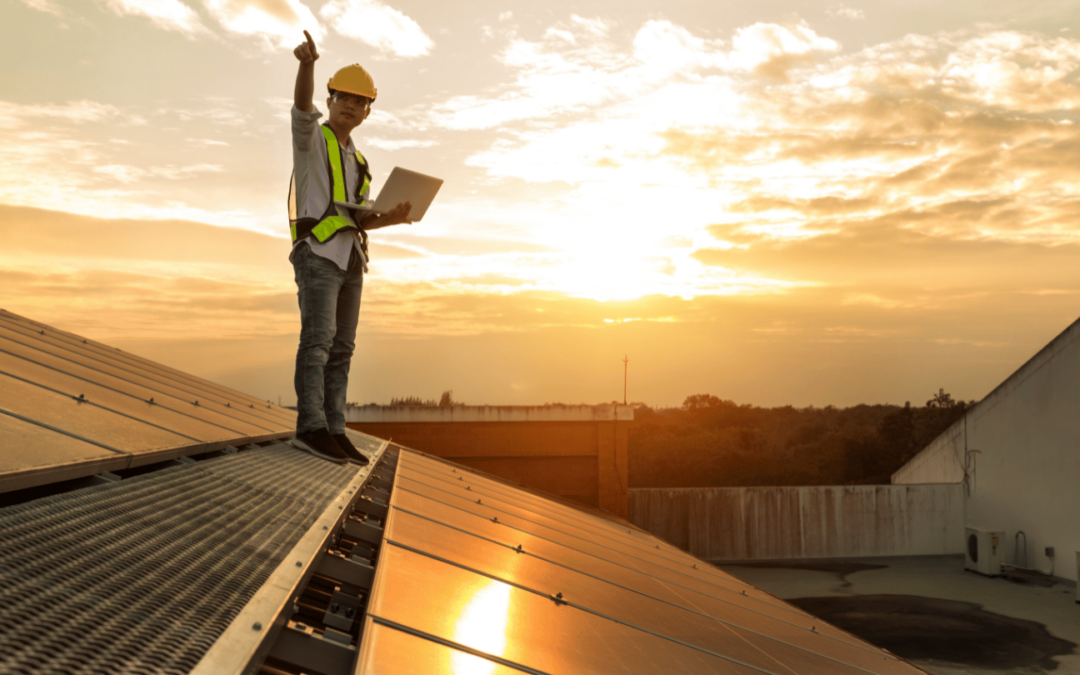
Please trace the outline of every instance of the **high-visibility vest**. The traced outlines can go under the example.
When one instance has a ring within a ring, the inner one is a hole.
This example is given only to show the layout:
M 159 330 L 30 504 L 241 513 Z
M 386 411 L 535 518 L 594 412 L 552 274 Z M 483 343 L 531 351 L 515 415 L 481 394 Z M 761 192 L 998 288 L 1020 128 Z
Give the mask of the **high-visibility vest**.
M 320 218 L 298 218 L 296 200 L 295 173 L 291 176 L 289 194 L 289 210 L 291 237 L 294 243 L 305 236 L 312 235 L 321 243 L 328 241 L 340 231 L 347 228 L 353 228 L 359 230 L 362 248 L 366 255 L 367 245 L 366 233 L 360 229 L 347 209 L 336 205 L 335 201 L 348 202 L 345 186 L 344 157 L 343 150 L 330 126 L 326 124 L 320 126 L 327 145 L 327 168 L 332 188 L 331 198 L 326 210 Z M 367 195 L 370 187 L 371 175 L 366 160 L 360 152 L 356 150 L 355 154 L 363 178 L 358 182 L 355 199 L 350 202 L 362 206 L 367 205 Z

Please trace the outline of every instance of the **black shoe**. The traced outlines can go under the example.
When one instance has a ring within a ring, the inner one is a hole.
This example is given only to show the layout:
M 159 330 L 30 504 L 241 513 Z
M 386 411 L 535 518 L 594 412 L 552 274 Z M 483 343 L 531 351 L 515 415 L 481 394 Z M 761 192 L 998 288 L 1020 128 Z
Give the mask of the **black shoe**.
M 296 435 L 295 440 L 299 448 L 317 457 L 342 465 L 348 464 L 349 458 L 329 433 L 327 429 L 323 428 L 315 431 Z
M 369 464 L 369 459 L 354 446 L 345 433 L 332 435 L 332 438 L 350 459 L 352 461 L 362 466 Z

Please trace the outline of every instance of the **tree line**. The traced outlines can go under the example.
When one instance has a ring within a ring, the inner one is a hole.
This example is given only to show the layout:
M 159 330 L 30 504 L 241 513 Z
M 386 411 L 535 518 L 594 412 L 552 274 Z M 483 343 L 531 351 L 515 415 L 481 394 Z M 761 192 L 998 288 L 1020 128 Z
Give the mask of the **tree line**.
M 415 396 L 410 396 L 398 398 L 392 398 L 389 407 L 451 407 L 455 405 L 464 405 L 459 401 L 455 401 L 452 396 L 452 390 L 448 390 L 443 392 L 439 400 L 429 399 L 426 400 Z
M 763 408 L 702 394 L 687 397 L 680 408 L 657 409 L 638 405 L 628 434 L 629 487 L 701 487 L 791 485 L 887 484 L 892 474 L 965 413 L 974 402 L 957 401 L 941 389 L 924 406 L 860 405 L 847 408 L 795 408 L 791 406 Z

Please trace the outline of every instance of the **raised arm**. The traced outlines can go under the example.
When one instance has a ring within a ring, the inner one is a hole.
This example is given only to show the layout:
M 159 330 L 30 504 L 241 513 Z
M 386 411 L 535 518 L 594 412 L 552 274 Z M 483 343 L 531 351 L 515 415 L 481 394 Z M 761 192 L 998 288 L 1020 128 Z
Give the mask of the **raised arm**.
M 294 48 L 294 54 L 300 63 L 294 89 L 294 105 L 301 111 L 306 113 L 311 112 L 313 103 L 314 83 L 314 63 L 319 57 L 315 43 L 309 33 L 305 29 L 304 34 L 307 41 Z

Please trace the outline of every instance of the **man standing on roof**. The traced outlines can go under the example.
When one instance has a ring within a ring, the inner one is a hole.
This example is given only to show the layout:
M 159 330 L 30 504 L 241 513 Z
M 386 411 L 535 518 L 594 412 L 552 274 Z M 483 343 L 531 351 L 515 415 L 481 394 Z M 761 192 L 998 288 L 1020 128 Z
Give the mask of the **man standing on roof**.
M 290 225 L 293 244 L 290 260 L 294 267 L 302 323 L 294 379 L 298 411 L 296 440 L 310 453 L 343 465 L 350 460 L 366 465 L 369 460 L 352 445 L 345 433 L 345 412 L 348 375 L 354 346 L 367 254 L 367 230 L 408 222 L 411 205 L 407 202 L 382 215 L 336 206 L 335 201 L 366 206 L 371 176 L 366 160 L 355 147 L 349 134 L 367 118 L 377 93 L 371 76 L 359 65 L 349 65 L 336 72 L 328 84 L 328 121 L 320 126 L 317 121 L 323 114 L 313 107 L 314 63 L 319 57 L 313 38 L 304 30 L 306 40 L 293 51 L 299 62 L 291 118 L 293 149 L 293 179 L 290 188 Z

